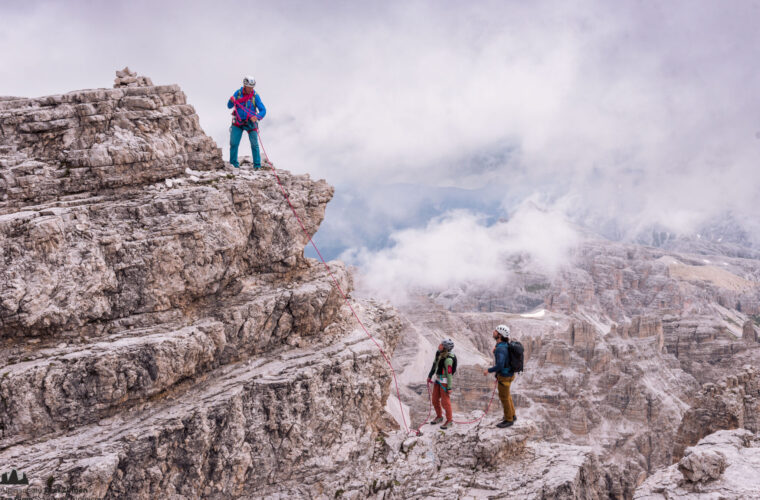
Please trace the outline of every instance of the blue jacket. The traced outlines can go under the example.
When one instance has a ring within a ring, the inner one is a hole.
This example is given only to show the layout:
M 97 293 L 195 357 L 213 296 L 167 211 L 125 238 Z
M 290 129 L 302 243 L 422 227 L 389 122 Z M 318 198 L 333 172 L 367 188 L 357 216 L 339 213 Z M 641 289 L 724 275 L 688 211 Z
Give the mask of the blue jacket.
M 228 100 L 227 107 L 232 109 L 234 106 L 235 122 L 235 126 L 242 126 L 248 123 L 248 121 L 251 117 L 255 117 L 259 120 L 263 119 L 266 114 L 266 109 L 258 93 L 254 91 L 254 98 L 247 101 L 242 105 L 235 106 L 235 103 L 230 99 Z M 234 99 L 241 99 L 243 96 L 243 89 L 242 87 L 233 94 Z
M 513 373 L 509 361 L 509 347 L 507 342 L 499 342 L 494 350 L 495 364 L 494 366 L 488 369 L 488 371 L 506 377 L 510 377 Z

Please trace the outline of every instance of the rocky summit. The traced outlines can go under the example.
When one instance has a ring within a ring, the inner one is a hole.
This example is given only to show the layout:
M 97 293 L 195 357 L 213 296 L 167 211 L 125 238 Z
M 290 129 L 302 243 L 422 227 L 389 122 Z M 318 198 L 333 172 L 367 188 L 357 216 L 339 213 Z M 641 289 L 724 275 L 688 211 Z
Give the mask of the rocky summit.
M 223 162 L 219 148 L 200 128 L 198 117 L 177 85 L 157 86 L 127 70 L 119 72 L 113 89 L 86 90 L 33 99 L 3 98 L 0 102 L 0 375 L 0 468 L 24 472 L 29 486 L 0 485 L 0 497 L 11 487 L 65 497 L 73 491 L 89 498 L 200 498 L 262 497 L 293 476 L 310 485 L 329 472 L 370 456 L 389 390 L 390 374 L 380 352 L 355 322 L 332 281 L 333 275 L 345 291 L 351 291 L 351 278 L 341 262 L 330 263 L 331 274 L 303 255 L 303 248 L 320 223 L 334 190 L 324 181 L 276 172 L 309 234 L 304 234 L 282 195 L 272 172 L 234 172 Z M 353 305 L 377 342 L 392 353 L 400 324 L 392 308 L 369 301 L 353 301 Z
M 742 429 L 758 434 L 760 345 L 757 341 L 760 318 L 760 258 L 735 256 L 733 247 L 721 255 L 719 245 L 711 245 L 708 253 L 696 253 L 704 248 L 681 241 L 677 249 L 648 247 L 589 238 L 579 245 L 559 273 L 542 273 L 525 255 L 506 260 L 499 272 L 510 277 L 500 289 L 465 285 L 445 290 L 421 290 L 401 308 L 403 329 L 394 360 L 401 369 L 402 396 L 415 423 L 423 420 L 428 409 L 425 378 L 438 339 L 454 338 L 458 360 L 458 394 L 454 392 L 453 405 L 461 413 L 483 414 L 493 385 L 479 373 L 493 362 L 491 332 L 501 322 L 511 327 L 513 337 L 525 347 L 526 368 L 511 385 L 518 417 L 531 420 L 538 430 L 533 440 L 589 447 L 601 465 L 596 484 L 602 498 L 633 498 L 644 481 L 682 459 L 686 450 L 722 430 Z M 760 498 L 760 489 L 750 496 L 735 481 L 722 485 L 722 498 Z M 750 460 L 735 468 L 760 474 L 760 466 Z M 419 352 L 428 353 L 420 365 Z M 727 465 L 737 455 L 726 455 Z
M 232 169 L 200 126 L 198 116 L 177 85 L 157 85 L 127 68 L 117 72 L 114 87 L 36 98 L 0 97 L 0 497 L 172 499 L 285 498 L 546 498 L 586 499 L 677 498 L 704 493 L 712 498 L 757 498 L 757 484 L 741 479 L 757 472 L 759 377 L 760 262 L 753 255 L 719 254 L 720 245 L 663 248 L 587 239 L 559 274 L 544 274 L 521 255 L 509 260 L 500 271 L 511 277 L 501 289 L 423 290 L 399 309 L 353 293 L 354 276 L 340 261 L 323 264 L 304 256 L 304 246 L 319 227 L 334 190 L 324 181 L 279 170 Z M 491 361 L 491 329 L 506 322 L 525 347 L 526 368 L 513 385 L 518 421 L 508 429 L 495 428 L 501 414 L 491 381 L 479 372 Z M 453 401 L 459 423 L 445 431 L 431 425 L 425 378 L 439 337 L 454 337 L 460 364 Z M 280 181 L 304 226 L 305 233 L 279 188 Z

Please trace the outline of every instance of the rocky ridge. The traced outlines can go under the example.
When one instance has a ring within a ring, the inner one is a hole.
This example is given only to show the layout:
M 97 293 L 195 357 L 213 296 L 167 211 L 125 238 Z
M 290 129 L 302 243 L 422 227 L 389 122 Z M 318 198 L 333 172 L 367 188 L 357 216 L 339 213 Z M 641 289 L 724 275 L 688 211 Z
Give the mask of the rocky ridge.
M 749 500 L 756 498 L 760 489 L 760 476 L 756 473 L 760 465 L 760 436 L 743 429 L 730 431 L 719 431 L 703 438 L 697 445 L 686 449 L 684 457 L 677 463 L 649 477 L 636 492 L 635 500 L 724 498 Z
M 703 386 L 691 408 L 685 413 L 679 427 L 676 438 L 675 457 L 680 459 L 687 447 L 696 445 L 699 440 L 708 435 L 719 430 L 746 429 L 755 433 L 760 433 L 760 421 L 757 416 L 760 412 L 760 370 L 755 366 L 746 365 L 738 374 L 728 376 L 716 383 L 708 383 Z
M 302 254 L 308 238 L 288 210 L 271 172 L 236 172 L 223 162 L 218 147 L 200 128 L 196 114 L 177 85 L 159 86 L 126 68 L 117 73 L 114 89 L 95 89 L 33 99 L 0 98 L 0 432 L 0 466 L 19 470 L 29 478 L 30 486 L 0 486 L 0 493 L 103 498 L 444 498 L 451 494 L 487 498 L 508 494 L 549 498 L 601 498 L 608 489 L 595 454 L 589 447 L 543 442 L 537 424 L 524 418 L 506 434 L 494 431 L 492 417 L 445 433 L 427 430 L 412 437 L 389 416 L 391 374 L 378 348 L 357 325 L 325 269 Z M 310 235 L 317 230 L 333 192 L 326 182 L 276 171 Z M 392 355 L 399 342 L 401 321 L 394 309 L 369 299 L 351 299 L 351 304 L 379 345 Z M 331 271 L 346 292 L 352 289 L 352 277 L 341 263 L 331 262 Z M 506 477 L 499 467 L 506 460 L 518 474 Z
M 465 285 L 451 290 L 424 290 L 401 308 L 405 328 L 393 361 L 403 370 L 403 398 L 417 422 L 425 417 L 427 407 L 424 380 L 430 362 L 428 358 L 440 338 L 454 337 L 460 362 L 459 393 L 454 395 L 454 406 L 460 413 L 484 409 L 492 385 L 479 374 L 482 367 L 491 364 L 491 332 L 498 323 L 508 323 L 525 348 L 527 368 L 512 386 L 518 414 L 534 421 L 542 438 L 555 442 L 592 447 L 605 467 L 606 494 L 612 498 L 630 498 L 644 479 L 681 458 L 682 450 L 713 430 L 744 426 L 752 431 L 753 399 L 752 377 L 741 371 L 743 365 L 760 366 L 760 346 L 757 342 L 757 306 L 760 295 L 760 261 L 717 254 L 699 255 L 591 239 L 581 243 L 567 266 L 557 275 L 542 275 L 523 255 L 509 258 L 502 271 L 511 277 L 502 289 L 487 290 Z M 709 384 L 727 377 L 728 391 Z M 717 391 L 718 397 L 697 395 L 702 391 Z M 429 354 L 421 359 L 418 351 Z
M 197 116 L 178 86 L 156 86 L 126 70 L 118 75 L 114 90 L 99 89 L 33 99 L 0 100 L 0 277 L 0 464 L 23 471 L 30 479 L 30 491 L 65 496 L 68 488 L 98 498 L 149 498 L 169 494 L 180 498 L 248 496 L 293 475 L 313 478 L 367 457 L 377 430 L 385 425 L 382 410 L 388 395 L 390 374 L 374 343 L 351 321 L 351 314 L 323 268 L 302 255 L 308 238 L 290 213 L 271 172 L 233 174 L 221 159 L 220 151 L 199 127 Z M 325 183 L 279 170 L 279 175 L 310 235 L 316 231 L 334 190 Z M 394 310 L 367 300 L 353 304 L 379 343 L 392 353 L 399 332 Z M 351 278 L 341 263 L 331 263 L 332 272 L 345 290 L 351 291 Z

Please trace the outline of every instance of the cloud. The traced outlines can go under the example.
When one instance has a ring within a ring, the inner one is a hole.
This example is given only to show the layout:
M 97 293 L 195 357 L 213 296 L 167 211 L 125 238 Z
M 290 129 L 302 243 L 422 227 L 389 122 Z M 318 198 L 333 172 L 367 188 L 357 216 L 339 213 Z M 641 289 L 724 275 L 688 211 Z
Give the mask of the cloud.
M 579 241 L 578 233 L 560 212 L 544 209 L 531 200 L 521 206 L 509 220 L 488 225 L 484 215 L 462 210 L 449 212 L 432 220 L 426 227 L 419 229 L 406 229 L 391 234 L 391 246 L 374 252 L 365 248 L 346 251 L 340 258 L 357 265 L 361 270 L 359 281 L 359 291 L 399 303 L 404 301 L 409 291 L 416 290 L 443 290 L 453 286 L 468 284 L 479 286 L 499 286 L 509 279 L 507 261 L 508 257 L 520 254 L 530 259 L 532 268 L 551 274 L 557 271 L 566 261 L 570 251 Z
M 198 112 L 204 129 L 225 149 L 228 142 L 229 115 L 224 103 L 245 73 L 253 73 L 269 113 L 262 126 L 262 141 L 276 165 L 348 186 L 402 183 L 477 189 L 499 185 L 507 199 L 521 201 L 537 193 L 554 201 L 576 220 L 600 227 L 614 220 L 625 236 L 654 223 L 685 232 L 725 211 L 733 211 L 740 220 L 753 218 L 760 188 L 757 160 L 760 146 L 760 103 L 756 97 L 760 74 L 754 70 L 760 52 L 760 11 L 756 2 L 715 3 L 708 1 L 641 2 L 580 1 L 507 2 L 393 1 L 371 4 L 356 2 L 135 2 L 4 2 L 0 10 L 0 94 L 40 95 L 111 84 L 114 69 L 127 65 L 159 83 L 180 83 Z M 376 213 L 416 205 L 374 197 L 372 208 Z

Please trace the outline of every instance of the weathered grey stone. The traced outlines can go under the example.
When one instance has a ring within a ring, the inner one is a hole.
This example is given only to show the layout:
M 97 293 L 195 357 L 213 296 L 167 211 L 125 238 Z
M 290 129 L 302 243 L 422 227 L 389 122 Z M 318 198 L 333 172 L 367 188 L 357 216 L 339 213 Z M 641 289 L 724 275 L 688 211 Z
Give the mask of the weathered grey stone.
M 672 438 L 688 447 L 708 429 L 736 426 L 757 429 L 754 372 L 736 368 L 758 360 L 751 315 L 760 313 L 760 265 L 751 259 L 728 258 L 718 266 L 684 253 L 592 240 L 577 248 L 572 265 L 551 277 L 532 269 L 528 258 L 508 259 L 510 281 L 500 289 L 477 287 L 424 291 L 405 306 L 403 319 L 387 305 L 348 298 L 376 342 L 364 335 L 333 281 L 350 294 L 353 280 L 341 263 L 330 263 L 331 272 L 303 256 L 304 246 L 317 229 L 334 190 L 325 183 L 279 170 L 254 173 L 229 169 L 177 85 L 157 86 L 127 68 L 118 72 L 114 89 L 95 89 L 33 99 L 0 97 L 0 462 L 26 472 L 34 488 L 78 488 L 94 498 L 631 498 L 638 486 L 680 457 Z M 753 439 L 746 434 L 726 440 L 718 433 L 705 449 L 705 439 L 667 472 L 668 484 L 693 494 L 704 487 L 741 496 L 746 490 L 732 489 L 738 471 L 754 471 Z M 429 412 L 425 378 L 437 339 L 454 336 L 459 363 L 453 400 L 457 420 L 477 420 L 444 431 L 425 425 L 421 436 L 407 431 L 403 422 L 416 430 Z M 526 369 L 511 385 L 519 419 L 508 429 L 495 429 L 501 411 L 491 378 L 482 377 L 482 367 L 492 363 L 492 327 L 506 322 L 525 347 Z M 390 370 L 378 346 L 393 360 L 404 408 L 398 408 Z M 278 189 L 276 172 L 309 234 L 304 234 Z M 491 400 L 490 414 L 478 421 Z
M 148 86 L 90 90 L 33 99 L 0 100 L 0 215 L 16 211 L 25 205 L 46 202 L 77 193 L 91 193 L 127 186 L 141 186 L 183 174 L 187 168 L 206 171 L 223 169 L 223 164 L 219 149 L 211 138 L 202 133 L 195 110 L 186 104 L 185 96 L 177 86 L 153 86 L 146 80 L 139 84 Z
M 658 472 L 650 477 L 635 491 L 634 499 L 639 500 L 708 498 L 749 499 L 757 498 L 760 490 L 760 437 L 746 430 L 722 430 L 704 437 L 696 446 L 687 449 L 686 455 L 680 462 Z
M 678 464 L 678 468 L 688 482 L 706 482 L 718 479 L 723 473 L 728 465 L 725 454 L 717 450 L 702 450 L 696 449 L 681 459 Z
M 699 440 L 708 435 L 722 429 L 726 430 L 744 428 L 756 433 L 760 431 L 760 372 L 756 367 L 747 365 L 736 376 L 729 376 L 716 383 L 705 384 L 697 395 L 691 407 L 684 415 L 675 438 L 674 455 L 676 459 L 681 457 L 687 447 L 696 445 Z

